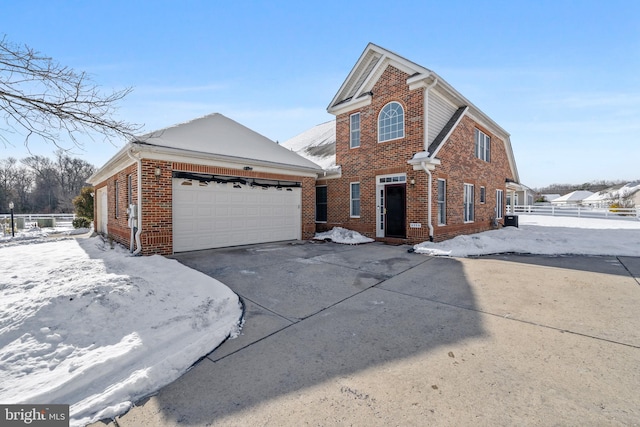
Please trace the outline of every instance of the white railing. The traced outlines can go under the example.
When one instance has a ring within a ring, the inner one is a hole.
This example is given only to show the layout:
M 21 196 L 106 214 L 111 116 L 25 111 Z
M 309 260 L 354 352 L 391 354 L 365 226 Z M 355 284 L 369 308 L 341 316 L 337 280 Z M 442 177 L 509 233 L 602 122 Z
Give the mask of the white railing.
M 515 205 L 511 213 L 511 206 L 507 206 L 507 213 L 540 215 L 594 218 L 626 219 L 635 220 L 640 220 L 640 208 L 599 208 L 587 206 L 569 205 L 570 206 L 548 205 Z
M 76 218 L 76 214 L 58 213 L 53 214 L 14 214 L 14 225 L 16 229 L 29 228 L 32 226 L 37 224 L 44 227 L 71 226 L 72 222 Z M 10 231 L 10 225 L 11 213 L 0 213 L 0 229 L 8 228 Z

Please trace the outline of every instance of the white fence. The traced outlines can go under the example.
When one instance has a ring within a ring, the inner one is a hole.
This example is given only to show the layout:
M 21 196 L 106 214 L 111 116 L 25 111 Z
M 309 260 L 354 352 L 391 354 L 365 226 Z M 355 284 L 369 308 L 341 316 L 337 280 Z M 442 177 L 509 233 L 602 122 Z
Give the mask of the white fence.
M 14 221 L 16 228 L 28 228 L 34 224 L 40 224 L 44 226 L 71 226 L 72 222 L 76 218 L 75 214 L 56 213 L 58 214 L 14 214 Z M 10 227 L 11 213 L 0 213 L 0 223 L 1 225 Z
M 599 208 L 593 207 L 572 205 L 568 206 L 548 205 L 518 205 L 513 207 L 513 212 L 511 212 L 511 206 L 507 206 L 507 214 L 525 214 L 555 216 L 579 217 L 590 218 L 602 218 L 630 220 L 640 220 L 640 208 Z

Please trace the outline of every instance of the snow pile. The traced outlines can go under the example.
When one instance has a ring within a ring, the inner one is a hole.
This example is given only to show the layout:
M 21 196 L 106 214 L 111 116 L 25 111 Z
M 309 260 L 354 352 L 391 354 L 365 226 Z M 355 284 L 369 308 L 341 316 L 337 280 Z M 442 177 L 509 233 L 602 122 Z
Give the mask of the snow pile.
M 336 243 L 353 245 L 365 243 L 369 243 L 374 241 L 374 239 L 368 238 L 355 231 L 346 229 L 339 227 L 335 227 L 331 230 L 326 232 L 318 233 L 314 236 L 314 240 L 328 240 L 332 241 Z
M 430 255 L 460 257 L 505 253 L 515 253 L 549 255 L 573 254 L 586 255 L 640 256 L 640 222 L 636 221 L 523 215 L 519 215 L 519 228 L 509 227 L 476 234 L 459 236 L 452 239 L 438 243 L 425 242 L 414 246 L 415 252 Z
M 83 425 L 104 418 L 112 418 L 128 410 L 132 403 L 178 378 L 196 361 L 214 349 L 229 336 L 237 336 L 242 311 L 237 295 L 218 281 L 161 256 L 129 257 L 127 251 L 117 246 L 113 249 L 99 237 L 84 239 L 59 239 L 36 244 L 0 245 L 0 403 L 65 403 L 71 405 L 71 425 Z
M 0 235 L 0 243 L 21 241 L 28 240 L 34 240 L 36 239 L 41 240 L 45 239 L 49 235 L 46 231 L 38 227 L 32 227 L 32 228 L 16 230 L 13 237 L 10 232 L 5 234 Z

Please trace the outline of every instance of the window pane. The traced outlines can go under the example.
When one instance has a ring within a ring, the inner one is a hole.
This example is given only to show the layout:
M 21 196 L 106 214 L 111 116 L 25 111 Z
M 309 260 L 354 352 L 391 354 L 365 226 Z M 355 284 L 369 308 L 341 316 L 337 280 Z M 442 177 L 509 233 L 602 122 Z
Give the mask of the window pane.
M 446 180 L 438 180 L 438 224 L 442 225 L 446 224 Z
M 381 111 L 378 120 L 378 141 L 381 142 L 393 139 L 404 137 L 404 112 L 402 106 L 396 102 L 391 102 L 384 107 Z
M 350 147 L 355 148 L 360 146 L 360 115 L 361 114 L 357 113 L 350 116 Z
M 316 221 L 323 222 L 327 222 L 327 187 L 316 187 Z
M 351 183 L 351 209 L 350 216 L 360 216 L 360 183 Z

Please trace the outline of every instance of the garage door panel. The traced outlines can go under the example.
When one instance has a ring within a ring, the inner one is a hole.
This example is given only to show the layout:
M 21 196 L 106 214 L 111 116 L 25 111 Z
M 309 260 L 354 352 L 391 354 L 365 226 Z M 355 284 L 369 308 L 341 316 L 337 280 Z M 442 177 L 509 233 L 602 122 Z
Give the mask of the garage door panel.
M 211 183 L 207 186 L 193 185 L 181 185 L 182 179 L 174 179 L 173 192 L 173 210 L 174 252 L 286 240 L 299 239 L 301 235 L 301 216 L 300 211 L 301 189 L 296 188 L 289 191 L 272 188 L 265 189 L 248 187 L 234 188 L 232 184 L 219 184 Z

